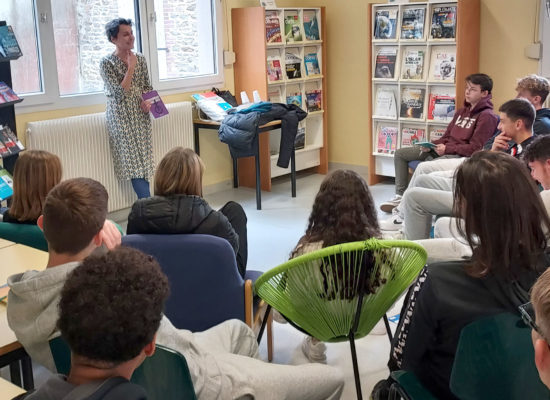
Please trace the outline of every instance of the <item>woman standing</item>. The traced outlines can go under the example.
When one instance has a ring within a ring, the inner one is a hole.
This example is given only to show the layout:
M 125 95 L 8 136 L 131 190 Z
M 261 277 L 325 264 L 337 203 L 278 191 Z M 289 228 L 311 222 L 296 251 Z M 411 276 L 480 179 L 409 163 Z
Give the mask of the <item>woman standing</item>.
M 138 198 L 150 197 L 149 180 L 154 170 L 152 149 L 151 122 L 149 114 L 150 106 L 149 102 L 142 100 L 141 94 L 152 90 L 148 74 L 146 61 L 143 55 L 132 52 L 135 40 L 132 30 L 132 23 L 130 19 L 117 18 L 106 24 L 105 29 L 108 40 L 116 46 L 115 51 L 101 60 L 100 65 L 100 71 L 105 85 L 104 89 L 107 99 L 106 118 L 112 156 L 117 177 L 121 180 L 130 180 Z

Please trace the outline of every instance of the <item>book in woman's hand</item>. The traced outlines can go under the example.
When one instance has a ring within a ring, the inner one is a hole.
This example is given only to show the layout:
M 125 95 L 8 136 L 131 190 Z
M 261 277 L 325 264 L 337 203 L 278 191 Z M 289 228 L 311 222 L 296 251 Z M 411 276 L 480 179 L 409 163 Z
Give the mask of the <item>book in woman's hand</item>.
M 146 101 L 148 100 L 151 101 L 151 106 L 150 111 L 154 118 L 156 119 L 166 115 L 168 115 L 168 111 L 160 96 L 159 97 L 158 92 L 153 90 L 154 91 L 147 92 L 142 94 L 142 99 Z

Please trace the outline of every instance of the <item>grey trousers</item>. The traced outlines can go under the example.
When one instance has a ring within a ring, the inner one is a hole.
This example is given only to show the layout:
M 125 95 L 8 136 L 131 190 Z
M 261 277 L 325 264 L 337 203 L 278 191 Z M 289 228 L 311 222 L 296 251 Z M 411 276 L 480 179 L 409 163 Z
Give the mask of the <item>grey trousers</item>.
M 417 147 L 404 147 L 406 148 L 401 148 L 396 151 L 394 156 L 395 178 L 395 193 L 402 196 L 408 185 L 408 162 L 417 160 L 422 161 L 433 160 L 433 155 L 429 152 L 423 152 Z

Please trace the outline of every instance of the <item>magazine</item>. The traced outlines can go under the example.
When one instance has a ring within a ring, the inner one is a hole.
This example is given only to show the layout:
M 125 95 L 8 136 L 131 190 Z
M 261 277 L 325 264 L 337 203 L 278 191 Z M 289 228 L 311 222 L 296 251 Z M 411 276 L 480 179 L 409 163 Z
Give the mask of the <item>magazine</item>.
M 396 149 L 397 141 L 398 128 L 391 126 L 380 126 L 377 133 L 377 153 L 394 154 Z
M 3 82 L 0 82 L 0 104 L 3 103 L 14 102 L 18 102 L 22 101 L 9 86 Z
M 376 56 L 375 65 L 375 78 L 393 79 L 395 76 L 395 68 L 398 48 L 394 47 L 384 47 L 379 49 Z
M 294 147 L 296 149 L 303 149 L 305 146 L 305 133 L 306 127 L 301 121 L 297 129 L 297 133 L 295 138 Z
M 150 111 L 155 119 L 168 115 L 168 111 L 160 96 L 159 96 L 157 91 L 153 90 L 142 94 L 142 100 L 148 100 L 152 101 Z
M 379 88 L 376 92 L 375 110 L 374 112 L 375 116 L 380 117 L 397 118 L 397 113 L 395 95 L 393 90 L 384 88 Z
M 289 104 L 293 104 L 301 108 L 302 106 L 302 94 L 300 93 L 296 93 L 288 95 L 287 95 L 286 99 L 286 103 Z
M 11 26 L 0 26 L 0 58 L 4 58 L 15 59 L 22 56 L 22 53 L 12 28 Z
M 425 8 L 405 8 L 403 12 L 401 28 L 401 39 L 414 39 L 419 40 L 423 39 L 424 35 L 424 30 Z
M 425 51 L 418 49 L 405 49 L 402 60 L 401 79 L 408 80 L 422 80 L 423 78 L 424 61 Z
M 16 154 L 25 149 L 25 148 L 8 126 L 3 126 L 0 131 L 0 142 L 2 142 L 5 149 L 0 151 L 3 157 L 10 155 Z
M 304 32 L 306 39 L 311 41 L 320 40 L 320 34 L 316 10 L 303 10 L 303 20 Z
M 280 58 L 275 56 L 268 56 L 267 61 L 267 69 L 268 81 L 271 82 L 282 81 L 283 77 Z
M 419 88 L 403 87 L 401 93 L 401 97 L 400 118 L 405 118 L 424 119 L 424 106 L 425 88 Z
M 377 10 L 375 15 L 374 32 L 374 39 L 396 39 L 397 23 L 398 9 L 396 8 L 385 7 L 385 8 Z
M 285 53 L 285 64 L 286 74 L 288 79 L 294 79 L 301 78 L 301 64 L 302 60 L 299 56 L 293 53 Z
M 320 71 L 317 53 L 309 53 L 304 56 L 304 61 L 306 68 L 306 73 L 308 76 L 311 75 L 319 75 Z
M 446 130 L 446 128 L 438 127 L 430 127 L 429 134 L 429 140 L 432 142 L 439 139 L 445 134 Z
M 287 14 L 284 21 L 285 25 L 285 33 L 286 43 L 302 42 L 302 35 L 300 27 L 300 23 L 299 18 L 297 14 Z
M 10 155 L 11 153 L 1 140 L 0 141 L 0 157 L 3 158 Z
M 417 142 L 421 142 L 425 140 L 425 130 L 422 128 L 403 128 L 401 136 L 401 147 L 409 147 L 417 143 Z
M 430 75 L 432 80 L 439 81 L 455 82 L 456 58 L 456 49 L 446 48 L 434 48 L 432 51 L 431 71 Z
M 1 201 L 5 200 L 13 195 L 13 179 L 12 177 L 7 170 L 2 168 L 1 170 L 0 168 L 0 201 Z
M 430 35 L 430 39 L 454 39 L 456 32 L 456 13 L 457 9 L 456 6 L 445 6 L 441 7 L 433 7 L 432 21 Z
M 267 95 L 268 97 L 268 101 L 272 103 L 282 103 L 282 100 L 281 91 L 279 87 L 271 87 L 273 88 L 269 88 Z
M 322 90 L 315 89 L 317 90 L 307 91 L 306 92 L 306 101 L 307 111 L 310 112 L 318 111 L 322 110 Z
M 448 122 L 451 121 L 454 115 L 455 109 L 455 97 L 450 95 L 438 94 L 430 94 L 430 100 L 428 110 L 428 120 L 435 120 L 444 121 Z
M 266 37 L 267 43 L 281 43 L 282 41 L 281 30 L 280 23 L 277 11 L 265 11 L 265 21 Z

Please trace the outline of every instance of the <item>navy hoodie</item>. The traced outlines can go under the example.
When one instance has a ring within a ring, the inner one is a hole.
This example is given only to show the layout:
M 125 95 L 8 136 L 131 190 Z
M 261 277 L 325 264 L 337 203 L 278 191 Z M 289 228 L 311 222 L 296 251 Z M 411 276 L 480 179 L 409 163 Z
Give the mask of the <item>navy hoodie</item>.
M 464 106 L 456 112 L 452 120 L 447 127 L 445 134 L 439 139 L 434 141 L 435 144 L 445 144 L 445 155 L 471 156 L 476 150 L 481 150 L 483 146 L 494 134 L 498 124 L 498 117 L 493 113 L 492 95 L 489 95 L 481 99 L 471 111 L 470 104 L 465 101 Z
M 550 109 L 546 108 L 542 108 L 538 110 L 537 109 L 535 121 L 533 126 L 533 130 L 535 135 L 541 135 L 550 134 Z

